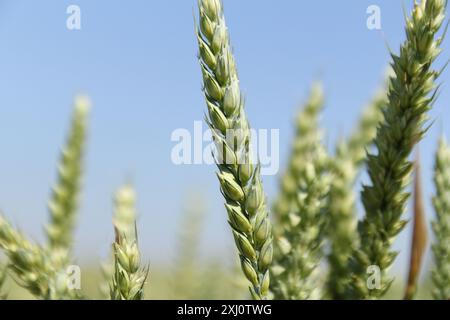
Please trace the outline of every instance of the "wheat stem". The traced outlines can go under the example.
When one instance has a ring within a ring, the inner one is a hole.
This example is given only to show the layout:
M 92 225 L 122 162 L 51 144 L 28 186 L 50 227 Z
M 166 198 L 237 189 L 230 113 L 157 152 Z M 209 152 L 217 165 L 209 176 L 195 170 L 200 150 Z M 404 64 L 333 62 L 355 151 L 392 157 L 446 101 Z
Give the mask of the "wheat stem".
M 433 298 L 441 300 L 446 300 L 450 299 L 450 211 L 450 149 L 443 137 L 440 141 L 435 160 L 435 165 L 434 182 L 436 190 L 436 194 L 433 198 L 433 205 L 435 210 L 436 218 L 432 225 L 435 236 L 435 241 L 433 245 L 434 260 L 436 266 L 432 274 L 432 278 L 434 286 L 433 293 Z
M 368 154 L 368 171 L 371 184 L 364 187 L 361 195 L 366 214 L 359 226 L 361 248 L 355 254 L 355 273 L 352 283 L 354 298 L 380 298 L 388 289 L 392 281 L 387 278 L 387 271 L 398 254 L 391 249 L 392 242 L 407 222 L 401 219 L 409 194 L 404 190 L 410 181 L 412 165 L 408 158 L 414 146 L 425 135 L 424 125 L 427 119 L 427 113 L 436 98 L 435 81 L 439 73 L 430 67 L 440 52 L 439 47 L 443 39 L 436 36 L 445 18 L 446 0 L 423 0 L 420 4 L 415 2 L 412 16 L 406 20 L 407 39 L 401 47 L 399 56 L 392 53 L 394 75 L 389 79 L 388 102 L 384 114 L 384 120 L 378 128 L 375 142 L 377 153 Z M 367 282 L 367 268 L 378 268 L 381 272 L 379 286 L 376 280 L 370 287 Z
M 199 12 L 200 18 L 197 36 L 199 47 L 199 55 L 204 84 L 204 92 L 208 109 L 208 115 L 207 122 L 212 130 L 219 155 L 216 160 L 219 168 L 218 177 L 222 192 L 225 198 L 230 224 L 241 259 L 242 270 L 251 284 L 250 291 L 254 299 L 264 299 L 268 297 L 270 280 L 268 271 L 272 258 L 272 245 L 271 226 L 266 208 L 265 197 L 261 180 L 259 166 L 253 167 L 249 150 L 250 142 L 250 131 L 244 108 L 244 100 L 240 90 L 237 72 L 229 41 L 229 37 L 223 14 L 222 4 L 220 0 L 199 0 Z

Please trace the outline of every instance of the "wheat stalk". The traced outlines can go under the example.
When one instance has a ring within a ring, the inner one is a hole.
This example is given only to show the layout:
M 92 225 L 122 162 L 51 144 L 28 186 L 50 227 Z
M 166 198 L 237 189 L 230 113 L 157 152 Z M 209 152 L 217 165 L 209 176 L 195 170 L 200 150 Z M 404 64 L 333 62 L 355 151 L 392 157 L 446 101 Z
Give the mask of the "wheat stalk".
M 82 169 L 82 158 L 85 144 L 87 121 L 87 117 L 90 106 L 88 98 L 80 96 L 75 99 L 74 113 L 66 146 L 62 149 L 61 160 L 58 169 L 58 181 L 53 190 L 52 198 L 49 203 L 50 221 L 46 228 L 48 239 L 50 250 L 61 250 L 70 252 L 71 248 L 75 218 L 77 207 L 77 200 L 79 192 Z
M 355 254 L 355 271 L 353 285 L 354 298 L 378 298 L 388 290 L 392 281 L 387 278 L 387 270 L 393 262 L 397 253 L 391 250 L 391 243 L 407 222 L 401 219 L 409 195 L 404 189 L 409 182 L 412 165 L 408 158 L 414 146 L 424 135 L 426 131 L 423 127 L 427 119 L 427 112 L 431 107 L 435 99 L 435 80 L 440 74 L 430 67 L 439 54 L 442 38 L 436 36 L 445 18 L 446 0 L 423 0 L 420 4 L 415 2 L 412 16 L 407 21 L 406 31 L 407 39 L 401 47 L 399 56 L 392 53 L 394 75 L 389 80 L 388 101 L 384 116 L 384 120 L 378 129 L 375 141 L 377 153 L 368 154 L 368 169 L 371 185 L 365 185 L 361 195 L 366 214 L 359 226 L 361 247 Z M 380 287 L 368 288 L 366 281 L 367 276 L 366 271 L 369 266 L 377 266 L 381 271 L 381 280 Z
M 432 274 L 432 278 L 434 286 L 433 293 L 433 298 L 441 300 L 446 300 L 450 299 L 450 249 L 449 245 L 450 241 L 450 150 L 444 138 L 441 138 L 435 159 L 435 165 L 434 182 L 436 190 L 436 194 L 433 198 L 433 204 L 436 214 L 436 218 L 432 225 L 435 236 L 435 241 L 433 245 L 434 260 L 436 266 Z
M 254 299 L 264 299 L 268 297 L 270 280 L 268 271 L 272 258 L 272 244 L 271 227 L 265 202 L 265 196 L 261 180 L 259 166 L 254 168 L 252 164 L 249 150 L 250 140 L 250 131 L 244 108 L 244 101 L 240 90 L 238 77 L 234 59 L 229 42 L 229 37 L 223 14 L 222 3 L 218 0 L 199 0 L 199 27 L 197 31 L 200 63 L 203 76 L 204 90 L 208 111 L 207 122 L 212 130 L 217 148 L 221 159 L 216 159 L 219 170 L 218 177 L 223 195 L 226 201 L 226 207 L 235 240 L 241 259 L 242 270 L 251 284 L 250 291 Z
M 294 191 L 294 194 L 287 193 L 287 188 L 282 191 L 286 200 L 292 202 L 284 207 L 289 210 L 279 215 L 278 228 L 282 229 L 277 235 L 275 243 L 276 252 L 273 271 L 274 276 L 272 289 L 276 299 L 315 299 L 320 297 L 320 293 L 317 289 L 316 275 L 323 254 L 322 249 L 326 219 L 326 198 L 328 194 L 329 178 L 327 173 L 328 165 L 328 157 L 321 142 L 321 135 L 318 125 L 319 112 L 323 106 L 323 95 L 321 87 L 316 84 L 312 90 L 310 98 L 298 117 L 297 136 L 294 143 L 293 154 L 288 171 L 293 180 L 295 188 L 288 191 Z
M 382 110 L 386 103 L 386 96 L 385 91 L 380 91 L 365 109 L 357 127 L 348 140 L 340 141 L 336 148 L 336 153 L 329 165 L 334 176 L 331 182 L 329 196 L 329 226 L 328 237 L 330 241 L 330 252 L 328 256 L 329 270 L 327 282 L 327 291 L 332 299 L 347 299 L 347 289 L 351 274 L 348 265 L 348 260 L 358 240 L 356 227 L 357 221 L 355 204 L 356 198 L 354 187 L 359 170 L 364 163 L 366 151 L 372 143 L 378 124 L 382 118 Z
M 115 241 L 113 245 L 114 259 L 114 269 L 110 289 L 110 296 L 112 300 L 142 300 L 144 296 L 144 287 L 148 272 L 140 267 L 140 253 L 138 248 L 137 233 L 135 225 L 136 218 L 135 199 L 135 193 L 132 187 L 128 185 L 120 189 L 115 196 L 115 214 L 114 218 L 115 234 Z

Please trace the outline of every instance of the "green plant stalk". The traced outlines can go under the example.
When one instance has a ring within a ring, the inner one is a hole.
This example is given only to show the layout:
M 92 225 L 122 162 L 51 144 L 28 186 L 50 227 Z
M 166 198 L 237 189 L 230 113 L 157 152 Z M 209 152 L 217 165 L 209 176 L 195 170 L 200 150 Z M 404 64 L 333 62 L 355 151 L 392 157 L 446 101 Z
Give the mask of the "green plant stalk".
M 289 223 L 289 213 L 293 211 L 297 210 L 296 198 L 298 193 L 298 181 L 301 169 L 312 150 L 316 149 L 316 144 L 320 139 L 321 133 L 318 129 L 319 116 L 323 109 L 324 105 L 324 98 L 322 85 L 316 82 L 312 87 L 309 98 L 299 112 L 295 122 L 296 131 L 292 146 L 287 169 L 281 178 L 280 191 L 273 205 L 273 214 L 275 222 L 274 227 L 275 234 L 282 231 L 284 224 Z
M 110 289 L 110 294 L 111 300 L 142 300 L 144 297 L 144 286 L 149 272 L 140 267 L 140 253 L 138 247 L 137 236 L 135 224 L 136 213 L 135 206 L 135 194 L 131 186 L 125 186 L 116 193 L 115 200 L 115 215 L 114 219 L 115 233 L 116 237 L 113 245 L 114 259 L 114 269 Z
M 371 185 L 365 185 L 361 195 L 366 215 L 358 226 L 361 242 L 360 249 L 354 253 L 355 260 L 351 268 L 355 270 L 352 281 L 352 296 L 357 299 L 368 298 L 379 298 L 388 290 L 392 281 L 387 275 L 387 271 L 394 261 L 397 253 L 391 250 L 391 243 L 407 223 L 401 219 L 409 194 L 404 190 L 410 181 L 412 164 L 408 159 L 413 148 L 425 133 L 424 125 L 427 119 L 427 113 L 435 100 L 436 94 L 435 80 L 439 76 L 439 72 L 432 69 L 432 64 L 439 54 L 443 38 L 436 35 L 445 19 L 446 0 L 423 0 L 420 4 L 415 2 L 412 16 L 406 20 L 406 40 L 401 47 L 399 55 L 391 54 L 394 74 L 389 80 L 388 101 L 384 114 L 384 120 L 378 128 L 375 143 L 377 153 L 368 154 L 368 169 Z M 368 270 L 370 266 L 378 267 L 381 272 L 380 285 L 368 286 Z
M 358 241 L 356 207 L 356 198 L 354 187 L 358 173 L 364 162 L 366 151 L 371 145 L 376 133 L 377 127 L 382 118 L 382 110 L 386 104 L 386 96 L 385 91 L 380 91 L 374 98 L 364 111 L 357 128 L 348 139 L 338 143 L 335 156 L 330 163 L 330 168 L 333 174 L 330 186 L 328 209 L 329 217 L 329 225 L 328 238 L 330 242 L 330 252 L 328 256 L 329 270 L 327 281 L 327 290 L 330 298 L 341 300 L 347 298 L 347 290 L 351 277 L 351 273 L 348 267 L 348 261 Z
M 211 129 L 219 153 L 216 159 L 219 170 L 218 175 L 222 193 L 225 199 L 230 224 L 241 259 L 241 267 L 246 277 L 251 284 L 250 291 L 254 299 L 268 299 L 270 281 L 269 268 L 273 255 L 271 228 L 260 173 L 259 164 L 255 169 L 252 164 L 249 148 L 250 144 L 250 131 L 244 108 L 244 100 L 240 91 L 238 77 L 234 59 L 229 41 L 229 37 L 223 14 L 222 4 L 220 0 L 199 0 L 199 27 L 196 32 L 199 46 L 199 58 L 203 76 L 204 90 L 208 111 L 207 121 Z
M 50 221 L 46 228 L 47 235 L 50 249 L 54 251 L 67 251 L 68 256 L 70 254 L 74 229 L 75 218 L 77 209 L 77 201 L 79 193 L 82 170 L 82 161 L 86 137 L 87 118 L 90 104 L 87 98 L 79 96 L 75 99 L 74 113 L 66 146 L 62 149 L 61 159 L 58 170 L 58 183 L 54 186 L 51 200 L 49 202 Z
M 434 253 L 435 269 L 432 274 L 432 278 L 434 287 L 432 293 L 434 298 L 438 300 L 449 300 L 450 298 L 450 209 L 450 150 L 444 138 L 439 141 L 439 146 L 436 155 L 435 161 L 434 182 L 436 190 L 436 194 L 433 198 L 433 205 L 435 210 L 436 218 L 432 225 L 435 236 L 435 241 L 432 248 Z

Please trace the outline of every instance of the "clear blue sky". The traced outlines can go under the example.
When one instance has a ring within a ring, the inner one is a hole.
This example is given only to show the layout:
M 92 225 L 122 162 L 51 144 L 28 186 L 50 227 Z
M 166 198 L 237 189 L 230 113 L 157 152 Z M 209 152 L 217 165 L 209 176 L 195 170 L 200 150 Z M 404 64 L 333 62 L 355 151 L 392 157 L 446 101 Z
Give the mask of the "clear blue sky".
M 42 225 L 47 219 L 46 205 L 50 186 L 55 179 L 55 167 L 67 128 L 73 96 L 80 91 L 91 95 L 93 106 L 83 196 L 77 236 L 77 255 L 82 258 L 105 256 L 112 238 L 111 219 L 111 194 L 123 181 L 132 180 L 139 194 L 140 240 L 145 255 L 153 261 L 166 260 L 172 254 L 177 225 L 186 193 L 191 190 L 200 190 L 208 200 L 209 212 L 205 251 L 230 250 L 231 244 L 221 197 L 212 166 L 174 166 L 170 159 L 171 148 L 170 133 L 177 128 L 192 129 L 194 120 L 202 120 L 205 108 L 201 92 L 201 81 L 193 23 L 195 0 L 155 1 L 141 0 L 119 1 L 56 0 L 38 1 L 0 1 L 0 208 L 11 220 L 36 239 L 42 239 Z M 386 43 L 396 51 L 404 38 L 402 0 L 384 0 L 312 1 L 224 0 L 225 11 L 240 75 L 242 88 L 246 95 L 248 117 L 255 128 L 280 128 L 281 142 L 281 162 L 285 163 L 292 132 L 292 120 L 298 104 L 304 99 L 312 80 L 319 78 L 325 83 L 327 103 L 322 122 L 330 144 L 339 136 L 351 131 L 362 107 L 379 86 L 389 59 Z M 432 158 L 441 129 L 450 135 L 450 129 L 444 125 L 450 118 L 448 111 L 450 74 L 447 70 L 441 79 L 444 83 L 441 95 L 431 115 L 436 122 L 421 145 L 428 202 L 432 189 L 431 178 Z M 80 5 L 82 14 L 82 31 L 66 30 L 66 7 L 71 4 Z M 371 31 L 366 28 L 367 7 L 373 4 L 381 7 L 382 31 Z M 267 194 L 272 198 L 277 188 L 277 177 L 265 177 Z M 448 40 L 438 66 L 450 56 Z M 407 230 L 399 240 L 398 247 L 406 247 Z M 413 1 L 404 1 L 408 9 Z M 400 261 L 407 257 L 404 251 Z

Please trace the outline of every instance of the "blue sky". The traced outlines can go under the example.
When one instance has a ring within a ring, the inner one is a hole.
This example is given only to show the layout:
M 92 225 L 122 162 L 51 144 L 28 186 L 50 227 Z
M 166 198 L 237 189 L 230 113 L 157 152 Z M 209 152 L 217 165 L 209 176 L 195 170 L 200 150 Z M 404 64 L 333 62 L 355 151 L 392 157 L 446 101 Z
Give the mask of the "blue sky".
M 209 210 L 204 248 L 206 252 L 231 249 L 232 244 L 213 166 L 174 166 L 171 161 L 171 132 L 178 128 L 192 129 L 195 120 L 202 120 L 205 108 L 201 92 L 201 81 L 193 22 L 195 0 L 155 1 L 137 0 L 123 1 L 51 0 L 43 1 L 0 1 L 0 209 L 15 223 L 37 240 L 43 239 L 42 225 L 47 219 L 46 204 L 53 181 L 59 152 L 67 130 L 73 96 L 80 91 L 89 94 L 93 104 L 83 195 L 77 234 L 77 253 L 81 260 L 105 255 L 112 237 L 111 218 L 111 199 L 113 191 L 125 181 L 133 181 L 138 193 L 140 240 L 145 256 L 152 261 L 165 261 L 172 255 L 178 222 L 187 193 L 197 190 L 207 201 Z M 292 131 L 292 122 L 299 103 L 304 99 L 313 80 L 322 79 L 326 90 L 327 104 L 322 121 L 330 147 L 337 137 L 350 132 L 362 108 L 379 86 L 389 59 L 387 44 L 396 51 L 404 38 L 402 1 L 384 0 L 312 1 L 224 0 L 225 11 L 240 75 L 242 88 L 246 96 L 248 116 L 254 128 L 280 128 L 281 164 L 285 164 Z M 432 191 L 432 157 L 440 131 L 450 134 L 444 123 L 450 119 L 448 111 L 450 73 L 444 72 L 442 93 L 430 117 L 436 121 L 421 146 L 427 202 Z M 80 5 L 82 30 L 69 32 L 66 27 L 66 7 L 72 4 Z M 367 7 L 374 4 L 381 8 L 382 31 L 371 31 L 366 28 Z M 270 198 L 275 195 L 278 177 L 264 177 L 266 190 Z M 450 52 L 447 40 L 438 67 L 448 58 Z M 398 240 L 397 246 L 406 249 L 408 230 Z M 407 256 L 404 251 L 396 267 L 401 266 Z M 405 1 L 407 9 L 412 1 Z

